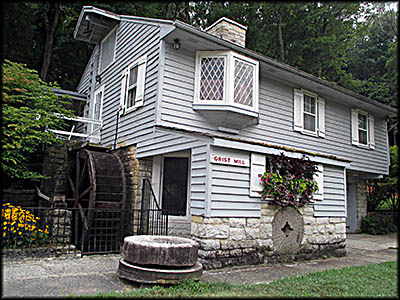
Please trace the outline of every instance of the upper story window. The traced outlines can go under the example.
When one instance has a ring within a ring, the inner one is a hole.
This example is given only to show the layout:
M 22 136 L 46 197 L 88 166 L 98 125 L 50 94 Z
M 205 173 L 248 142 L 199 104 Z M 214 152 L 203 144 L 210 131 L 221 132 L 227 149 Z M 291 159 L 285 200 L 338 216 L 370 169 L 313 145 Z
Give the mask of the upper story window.
M 224 88 L 225 75 L 226 57 L 202 57 L 200 63 L 201 67 L 200 72 L 200 82 L 199 101 L 224 101 L 225 97 Z
M 141 57 L 128 66 L 122 73 L 121 88 L 121 98 L 120 102 L 121 108 L 120 113 L 122 114 L 126 112 L 132 111 L 143 105 L 144 95 L 147 55 Z
M 352 143 L 353 145 L 365 148 L 373 149 L 375 148 L 374 129 L 374 117 L 366 112 L 356 109 L 352 109 L 351 113 L 352 123 Z
M 294 92 L 294 130 L 302 133 L 320 137 L 325 137 L 325 103 L 324 99 L 313 93 L 307 91 L 295 89 Z
M 231 51 L 198 51 L 196 59 L 195 105 L 227 105 L 255 112 L 258 112 L 258 76 L 259 62 Z
M 93 119 L 101 121 L 102 119 L 102 110 L 104 95 L 104 85 L 100 86 L 95 92 L 94 100 L 93 113 Z M 95 124 L 93 126 L 93 130 L 97 129 L 100 126 Z
M 116 42 L 117 30 L 118 26 L 115 27 L 115 28 L 111 30 L 109 34 L 107 34 L 101 42 L 100 45 L 100 54 L 99 69 L 99 73 L 100 73 L 110 65 L 110 64 L 114 62 L 115 56 Z

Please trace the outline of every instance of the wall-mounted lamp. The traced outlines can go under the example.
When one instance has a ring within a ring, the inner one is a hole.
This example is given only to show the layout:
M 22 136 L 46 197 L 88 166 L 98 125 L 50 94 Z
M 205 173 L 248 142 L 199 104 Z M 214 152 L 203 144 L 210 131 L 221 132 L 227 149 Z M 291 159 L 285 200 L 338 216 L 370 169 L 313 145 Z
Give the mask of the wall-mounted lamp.
M 179 39 L 174 39 L 174 41 L 173 46 L 175 50 L 179 50 L 181 46 L 181 42 L 180 44 Z
M 100 84 L 101 82 L 101 76 L 100 75 L 96 75 L 95 78 L 97 84 Z

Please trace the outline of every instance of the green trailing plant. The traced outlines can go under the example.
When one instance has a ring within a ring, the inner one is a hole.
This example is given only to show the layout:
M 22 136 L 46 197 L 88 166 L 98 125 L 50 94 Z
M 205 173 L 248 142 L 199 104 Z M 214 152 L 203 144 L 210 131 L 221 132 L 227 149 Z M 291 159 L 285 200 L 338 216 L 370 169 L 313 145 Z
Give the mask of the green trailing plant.
M 272 156 L 269 160 L 269 164 L 267 167 L 270 171 L 259 175 L 261 181 L 263 185 L 261 196 L 264 201 L 267 198 L 272 198 L 271 203 L 284 207 L 288 206 L 297 207 L 301 207 L 311 202 L 313 198 L 313 194 L 318 190 L 318 186 L 314 179 L 314 175 L 318 170 L 317 164 L 311 161 L 308 157 L 304 156 L 301 159 L 289 158 L 282 153 L 278 156 Z

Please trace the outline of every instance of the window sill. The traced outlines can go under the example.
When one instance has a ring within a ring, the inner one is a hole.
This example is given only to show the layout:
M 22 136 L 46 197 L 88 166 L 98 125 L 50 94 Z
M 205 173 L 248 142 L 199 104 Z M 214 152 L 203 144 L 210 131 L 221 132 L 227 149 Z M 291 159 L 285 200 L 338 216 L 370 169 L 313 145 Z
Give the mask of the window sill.
M 354 146 L 362 149 L 369 150 L 373 150 L 375 149 L 367 145 L 361 144 L 351 144 Z

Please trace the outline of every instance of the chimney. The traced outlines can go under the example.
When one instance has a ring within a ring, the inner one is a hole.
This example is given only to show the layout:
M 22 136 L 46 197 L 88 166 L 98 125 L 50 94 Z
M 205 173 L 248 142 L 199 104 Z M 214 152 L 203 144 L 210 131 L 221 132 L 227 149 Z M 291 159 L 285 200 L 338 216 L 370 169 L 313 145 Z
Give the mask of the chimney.
M 225 17 L 222 17 L 210 26 L 205 29 L 206 32 L 213 35 L 243 47 L 245 47 L 245 39 L 246 35 L 247 27 Z

